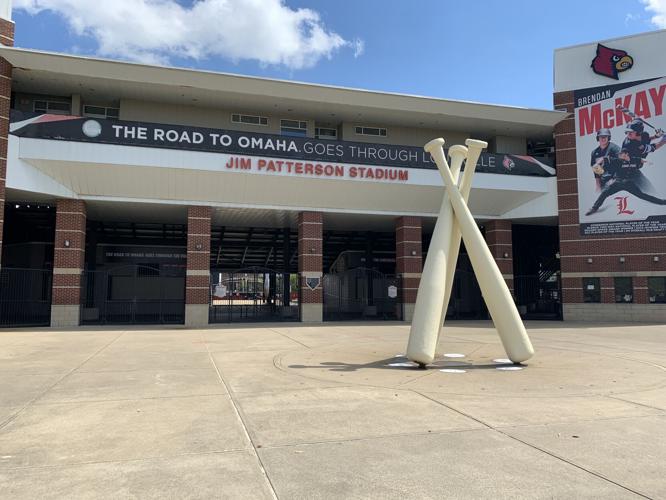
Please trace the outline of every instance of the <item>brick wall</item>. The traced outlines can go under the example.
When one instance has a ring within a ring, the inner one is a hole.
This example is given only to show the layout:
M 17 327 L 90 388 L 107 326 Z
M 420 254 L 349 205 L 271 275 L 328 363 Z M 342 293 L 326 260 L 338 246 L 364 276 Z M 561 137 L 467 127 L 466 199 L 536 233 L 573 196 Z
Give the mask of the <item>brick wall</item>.
M 613 276 L 629 276 L 633 278 L 634 304 L 648 304 L 647 276 L 666 276 L 666 236 L 645 235 L 614 235 L 580 236 L 579 207 L 575 140 L 574 95 L 572 91 L 554 93 L 554 107 L 573 113 L 555 127 L 560 248 L 562 279 L 562 294 L 566 319 L 580 319 L 600 304 L 584 304 L 582 284 L 582 277 L 599 277 L 601 282 L 601 304 L 615 304 Z M 633 305 L 626 304 L 623 310 L 627 321 L 631 320 L 625 310 Z M 662 306 L 652 304 L 657 308 Z
M 76 306 L 80 305 L 81 293 L 81 280 L 84 267 L 86 228 L 86 207 L 84 201 L 69 199 L 59 199 L 56 204 L 56 222 L 55 237 L 52 304 L 57 305 Z
M 420 217 L 408 216 L 396 218 L 396 274 L 402 276 L 402 304 L 415 304 L 422 271 L 423 262 L 422 235 L 422 221 Z
M 190 206 L 188 210 L 187 262 L 186 291 L 186 305 L 196 304 L 205 305 L 209 304 L 210 258 L 211 228 L 211 221 L 212 211 L 211 207 L 199 206 Z
M 489 248 L 512 294 L 514 294 L 513 257 L 512 238 L 512 222 L 505 220 L 492 220 L 485 223 L 485 238 Z
M 323 268 L 323 217 L 321 213 L 315 212 L 300 212 L 298 218 L 298 269 L 300 278 L 301 298 L 301 304 L 323 304 L 322 272 Z M 306 281 L 307 278 L 320 278 L 320 284 L 313 290 L 308 287 Z
M 7 157 L 11 90 L 12 66 L 4 59 L 0 57 L 0 264 L 2 256 L 2 246 L 4 222 L 5 189 L 6 179 Z M 0 43 L 7 46 L 14 46 L 14 23 L 8 20 L 0 19 Z

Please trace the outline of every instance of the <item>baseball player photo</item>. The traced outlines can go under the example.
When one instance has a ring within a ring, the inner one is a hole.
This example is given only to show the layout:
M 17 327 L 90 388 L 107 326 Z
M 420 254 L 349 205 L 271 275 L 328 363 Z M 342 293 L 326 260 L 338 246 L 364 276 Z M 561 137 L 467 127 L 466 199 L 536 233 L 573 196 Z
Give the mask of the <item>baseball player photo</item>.
M 580 230 L 582 234 L 594 234 L 666 231 L 666 147 L 666 137 L 663 131 L 666 126 L 664 111 L 666 91 L 666 77 L 632 85 L 615 85 L 594 89 L 584 89 L 575 92 L 575 102 L 581 104 L 575 108 L 575 119 Z

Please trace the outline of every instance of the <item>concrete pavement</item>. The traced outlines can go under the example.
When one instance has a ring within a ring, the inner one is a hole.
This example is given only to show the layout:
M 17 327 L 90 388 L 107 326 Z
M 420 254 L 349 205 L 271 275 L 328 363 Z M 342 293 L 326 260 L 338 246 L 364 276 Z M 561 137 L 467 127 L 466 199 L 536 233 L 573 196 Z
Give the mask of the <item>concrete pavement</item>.
M 414 369 L 403 356 L 410 327 L 401 323 L 237 325 L 197 330 L 177 328 L 48 330 L 0 330 L 0 498 L 13 498 L 489 498 L 666 498 L 666 327 L 662 325 L 604 325 L 534 322 L 527 325 L 537 353 L 521 370 L 507 363 L 499 339 L 489 322 L 453 322 L 445 327 L 436 361 L 427 371 Z

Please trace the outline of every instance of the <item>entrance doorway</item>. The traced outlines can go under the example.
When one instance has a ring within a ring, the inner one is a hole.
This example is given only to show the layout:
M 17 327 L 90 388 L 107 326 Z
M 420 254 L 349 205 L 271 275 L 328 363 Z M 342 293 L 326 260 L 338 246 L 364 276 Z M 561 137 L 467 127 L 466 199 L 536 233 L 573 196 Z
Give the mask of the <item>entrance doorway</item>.
M 298 274 L 280 272 L 272 269 L 257 267 L 251 267 L 232 271 L 219 271 L 215 270 L 211 271 L 210 290 L 209 323 L 216 323 L 277 321 L 299 321 L 299 307 Z

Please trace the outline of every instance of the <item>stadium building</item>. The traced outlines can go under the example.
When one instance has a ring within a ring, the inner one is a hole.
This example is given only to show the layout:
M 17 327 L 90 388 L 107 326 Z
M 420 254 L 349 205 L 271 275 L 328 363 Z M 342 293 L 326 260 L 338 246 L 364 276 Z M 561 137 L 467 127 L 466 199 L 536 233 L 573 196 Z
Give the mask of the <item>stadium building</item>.
M 255 321 L 411 320 L 422 267 L 443 193 L 441 177 L 422 146 L 434 137 L 444 137 L 448 145 L 461 144 L 470 136 L 490 143 L 479 161 L 469 204 L 525 319 L 597 319 L 615 314 L 625 320 L 666 318 L 663 302 L 666 250 L 658 225 L 634 223 L 633 233 L 609 234 L 608 207 L 590 216 L 595 220 L 579 218 L 574 90 L 609 83 L 590 68 L 596 44 L 556 52 L 556 110 L 538 110 L 387 93 L 122 62 L 13 48 L 14 27 L 7 8 L 0 23 L 0 103 L 0 235 L 0 326 L 135 324 L 184 324 L 188 326 Z M 487 319 L 487 312 L 464 248 L 458 263 L 448 318 Z M 626 39 L 634 67 L 620 74 L 652 79 L 639 69 L 640 37 Z M 596 109 L 584 117 L 587 129 L 596 125 Z M 578 149 L 590 160 L 587 142 Z M 591 172 L 588 164 L 580 172 L 581 178 Z M 577 75 L 590 70 L 588 81 Z

